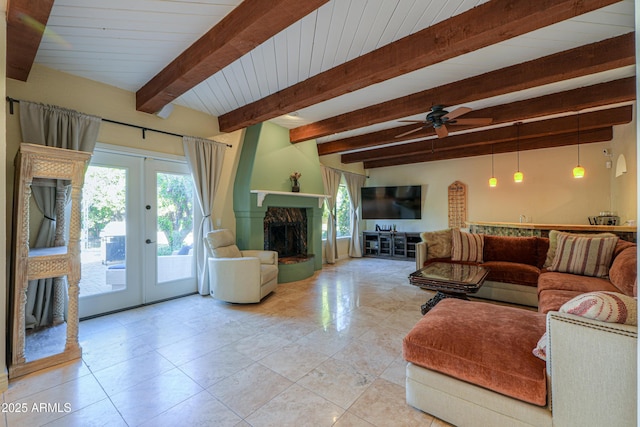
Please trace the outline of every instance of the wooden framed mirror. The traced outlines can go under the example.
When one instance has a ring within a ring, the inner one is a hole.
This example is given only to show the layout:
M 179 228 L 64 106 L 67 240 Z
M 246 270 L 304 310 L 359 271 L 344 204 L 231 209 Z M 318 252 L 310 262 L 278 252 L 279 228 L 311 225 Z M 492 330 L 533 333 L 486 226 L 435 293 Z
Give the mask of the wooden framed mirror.
M 80 201 L 85 169 L 92 154 L 79 151 L 22 143 L 15 160 L 14 204 L 13 219 L 13 244 L 11 274 L 11 329 L 9 378 L 13 378 L 81 357 L 81 350 L 78 340 L 78 301 L 80 274 Z M 54 192 L 55 226 L 55 235 L 53 246 L 38 249 L 30 248 L 30 206 L 34 187 L 49 187 Z M 51 297 L 47 302 L 51 308 L 51 325 L 27 329 L 27 306 L 29 281 L 51 278 Z

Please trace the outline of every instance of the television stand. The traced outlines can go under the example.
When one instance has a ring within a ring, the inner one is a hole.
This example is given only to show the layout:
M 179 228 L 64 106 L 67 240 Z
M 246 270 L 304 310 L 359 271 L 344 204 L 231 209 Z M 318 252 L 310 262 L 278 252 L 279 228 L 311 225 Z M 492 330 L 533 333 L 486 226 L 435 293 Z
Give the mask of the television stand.
M 382 257 L 395 259 L 414 260 L 416 256 L 416 244 L 421 241 L 420 233 L 416 232 L 370 231 L 364 231 L 362 239 L 362 250 L 363 256 L 374 257 Z

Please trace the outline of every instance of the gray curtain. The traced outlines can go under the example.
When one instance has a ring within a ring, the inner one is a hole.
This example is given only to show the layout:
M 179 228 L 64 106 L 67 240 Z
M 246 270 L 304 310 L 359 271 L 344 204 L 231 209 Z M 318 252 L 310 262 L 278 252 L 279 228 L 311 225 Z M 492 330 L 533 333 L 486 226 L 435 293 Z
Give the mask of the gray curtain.
M 99 117 L 92 116 L 55 106 L 40 104 L 20 100 L 20 123 L 23 142 L 81 151 L 93 152 L 96 142 L 101 121 Z M 27 294 L 26 321 L 27 328 L 35 328 L 61 322 L 66 300 L 66 286 L 63 278 L 49 278 L 29 282 Z M 64 201 L 67 197 L 65 183 L 48 180 L 32 184 L 32 195 L 37 206 L 44 216 L 33 247 L 37 248 L 66 245 L 62 232 L 65 224 L 57 224 L 56 219 L 60 200 Z
M 325 248 L 325 254 L 326 262 L 330 264 L 334 264 L 337 257 L 336 228 L 335 209 L 338 190 L 341 177 L 341 173 L 331 168 L 321 166 L 321 170 L 325 193 L 331 196 L 325 200 L 329 213 L 327 228 L 327 238 Z
M 211 218 L 215 196 L 219 184 L 226 145 L 202 138 L 184 136 L 183 141 L 184 150 L 196 188 L 197 197 L 201 208 L 203 219 L 199 227 L 195 230 L 193 251 L 196 261 L 197 270 L 198 292 L 203 295 L 209 295 L 209 289 L 207 254 L 204 244 L 204 236 L 214 228 Z
M 366 177 L 362 175 L 346 172 L 342 172 L 345 179 L 350 200 L 351 212 L 351 239 L 348 253 L 350 257 L 362 257 L 362 254 L 360 238 L 359 210 L 361 202 L 361 188 L 365 185 Z

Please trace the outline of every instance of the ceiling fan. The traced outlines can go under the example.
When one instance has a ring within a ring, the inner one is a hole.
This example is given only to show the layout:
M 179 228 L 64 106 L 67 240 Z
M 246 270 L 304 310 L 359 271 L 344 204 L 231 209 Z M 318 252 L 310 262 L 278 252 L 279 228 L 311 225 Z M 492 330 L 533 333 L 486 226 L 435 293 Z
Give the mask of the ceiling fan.
M 405 122 L 422 123 L 423 125 L 417 128 L 396 136 L 396 138 L 403 137 L 427 127 L 433 127 L 438 137 L 443 138 L 447 136 L 449 132 L 446 125 L 486 125 L 492 122 L 492 118 L 476 118 L 458 119 L 458 117 L 473 110 L 468 107 L 460 107 L 450 112 L 444 109 L 443 105 L 434 105 L 426 116 L 426 120 L 401 120 L 401 122 Z

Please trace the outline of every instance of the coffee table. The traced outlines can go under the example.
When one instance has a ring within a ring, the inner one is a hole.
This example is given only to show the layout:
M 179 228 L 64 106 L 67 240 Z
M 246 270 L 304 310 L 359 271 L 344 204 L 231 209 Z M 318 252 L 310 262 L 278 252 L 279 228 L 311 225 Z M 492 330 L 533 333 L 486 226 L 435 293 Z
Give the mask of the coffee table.
M 478 291 L 484 282 L 484 281 L 490 270 L 481 266 L 475 265 L 438 262 L 434 262 L 417 271 L 409 274 L 409 283 L 424 289 L 436 291 L 436 295 L 420 307 L 423 316 L 440 301 L 446 298 L 455 298 L 468 300 L 467 295 Z

